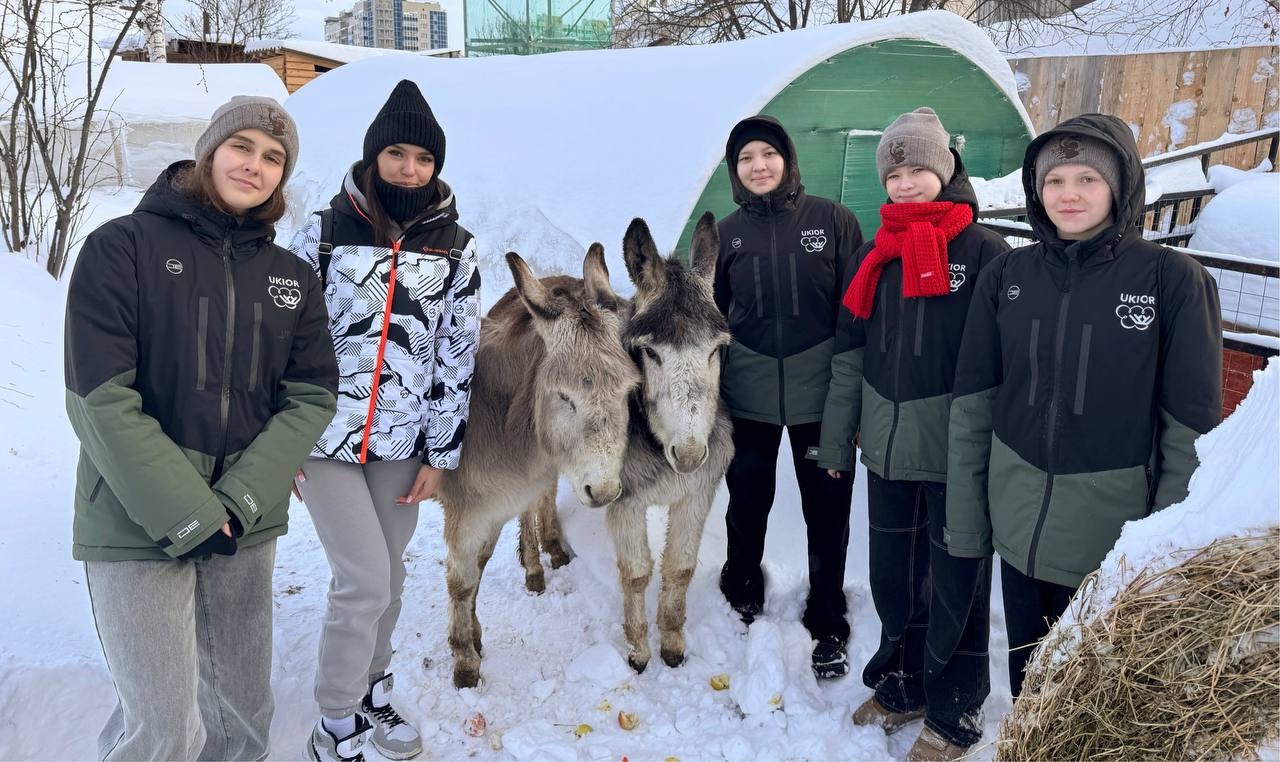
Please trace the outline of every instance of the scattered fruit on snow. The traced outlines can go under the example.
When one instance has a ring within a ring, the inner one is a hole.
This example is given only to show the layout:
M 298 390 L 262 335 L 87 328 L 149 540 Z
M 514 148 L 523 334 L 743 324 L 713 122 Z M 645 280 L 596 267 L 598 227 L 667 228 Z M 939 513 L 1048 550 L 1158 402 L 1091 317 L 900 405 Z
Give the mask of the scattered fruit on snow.
M 638 716 L 633 713 L 628 713 L 620 710 L 617 715 L 617 721 L 620 727 L 625 730 L 630 731 L 634 729 L 638 726 L 639 722 Z
M 579 738 L 580 738 L 592 732 L 593 728 L 590 724 L 583 723 L 576 726 L 574 730 L 574 735 Z
M 477 712 L 468 718 L 464 723 L 464 731 L 469 735 L 473 737 L 479 737 L 485 734 L 487 723 L 486 719 L 482 713 Z
M 722 691 L 728 689 L 730 684 L 730 680 L 728 674 L 719 674 L 711 677 L 709 682 L 711 688 L 717 691 Z

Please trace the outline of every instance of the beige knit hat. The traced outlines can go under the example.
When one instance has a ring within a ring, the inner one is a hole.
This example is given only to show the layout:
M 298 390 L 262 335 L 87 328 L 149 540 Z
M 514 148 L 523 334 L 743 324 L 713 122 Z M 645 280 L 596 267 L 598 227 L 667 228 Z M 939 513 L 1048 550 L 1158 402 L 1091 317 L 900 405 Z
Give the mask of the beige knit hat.
M 259 129 L 279 141 L 285 149 L 286 155 L 281 184 L 286 183 L 295 165 L 299 149 L 296 127 L 292 119 L 280 104 L 272 98 L 260 96 L 241 96 L 237 95 L 215 111 L 206 130 L 197 140 L 195 150 L 197 160 L 206 159 L 226 140 L 238 131 L 246 129 Z
M 934 110 L 928 107 L 922 107 L 897 118 L 882 134 L 876 153 L 876 166 L 882 186 L 888 174 L 899 166 L 919 166 L 928 169 L 938 176 L 945 187 L 950 181 L 955 172 L 955 160 L 949 149 L 950 135 L 943 127 Z
M 1088 136 L 1072 134 L 1062 134 L 1050 138 L 1040 149 L 1035 158 L 1035 187 L 1037 194 L 1042 195 L 1046 176 L 1052 169 L 1065 164 L 1079 164 L 1091 167 L 1100 174 L 1110 189 L 1114 203 L 1119 203 L 1120 169 L 1119 159 L 1115 151 L 1104 141 Z

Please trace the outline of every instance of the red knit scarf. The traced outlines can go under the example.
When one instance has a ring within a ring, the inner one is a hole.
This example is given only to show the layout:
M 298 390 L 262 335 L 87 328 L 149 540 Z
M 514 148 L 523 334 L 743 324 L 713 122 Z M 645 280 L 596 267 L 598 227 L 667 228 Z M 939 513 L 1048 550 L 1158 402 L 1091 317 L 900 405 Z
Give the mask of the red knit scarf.
M 903 265 L 903 297 L 921 297 L 945 295 L 950 291 L 950 277 L 947 256 L 947 244 L 974 220 L 970 205 L 950 202 L 918 203 L 886 204 L 881 207 L 882 224 L 875 237 L 875 246 L 860 266 L 843 299 L 844 306 L 857 316 L 866 319 L 871 315 L 877 283 L 884 268 L 890 261 L 901 258 Z

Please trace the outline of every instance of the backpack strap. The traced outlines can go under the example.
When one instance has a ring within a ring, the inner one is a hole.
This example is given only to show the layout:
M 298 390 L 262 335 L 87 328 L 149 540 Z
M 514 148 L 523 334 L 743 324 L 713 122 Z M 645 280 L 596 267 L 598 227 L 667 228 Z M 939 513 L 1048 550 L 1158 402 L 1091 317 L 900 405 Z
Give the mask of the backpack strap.
M 457 262 L 461 260 L 465 251 L 466 234 L 463 228 L 459 225 L 455 223 L 455 233 L 453 242 L 449 256 L 452 261 Z
M 333 243 L 333 233 L 334 213 L 331 207 L 318 212 L 320 217 L 321 229 L 318 249 L 319 267 L 322 285 L 327 285 L 327 273 L 332 259 Z

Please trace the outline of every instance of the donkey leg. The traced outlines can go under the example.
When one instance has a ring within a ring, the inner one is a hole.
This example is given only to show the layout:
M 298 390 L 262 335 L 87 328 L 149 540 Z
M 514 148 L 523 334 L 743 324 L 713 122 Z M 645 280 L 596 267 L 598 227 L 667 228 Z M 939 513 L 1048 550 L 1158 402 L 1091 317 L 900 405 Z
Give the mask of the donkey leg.
M 481 549 L 478 561 L 481 578 L 489 560 L 500 537 L 502 526 L 501 524 L 491 529 L 489 538 Z M 483 655 L 482 638 L 482 629 L 476 614 L 476 601 L 479 594 L 473 594 L 471 602 L 471 612 L 473 645 L 478 655 Z
M 474 645 L 475 639 L 473 632 L 475 598 L 482 570 L 479 560 L 486 539 L 473 522 L 466 522 L 459 512 L 445 504 L 445 532 L 448 551 L 446 562 L 446 581 L 450 602 L 448 640 L 454 661 L 453 680 L 456 688 L 474 687 L 479 683 L 480 656 Z
M 651 553 L 648 544 L 645 507 L 632 505 L 616 506 L 607 508 L 607 523 L 614 543 L 623 597 L 624 633 L 630 648 L 628 662 L 636 672 L 643 673 L 651 658 L 651 650 L 648 643 L 648 626 L 645 609 L 645 594 L 651 578 L 653 565 Z
M 538 518 L 538 531 L 542 547 L 549 555 L 552 568 L 557 569 L 570 563 L 571 557 L 563 545 L 561 539 L 561 528 L 557 508 L 557 485 L 553 485 L 548 491 L 541 496 L 535 508 Z
M 537 522 L 537 510 L 531 509 L 522 514 L 518 519 L 518 542 L 520 563 L 525 572 L 525 586 L 528 591 L 537 594 L 545 592 L 545 577 L 540 555 Z
M 685 659 L 685 642 L 683 629 L 685 621 L 687 591 L 695 569 L 705 521 L 710 509 L 710 500 L 698 496 L 676 502 L 669 507 L 665 546 L 662 561 L 658 614 L 658 626 L 660 635 L 662 660 L 670 667 L 679 667 Z

